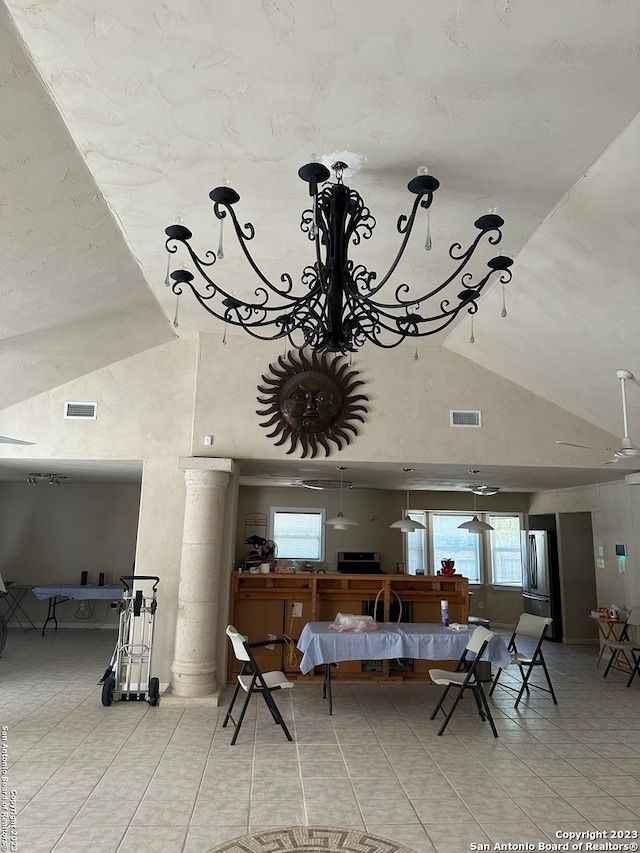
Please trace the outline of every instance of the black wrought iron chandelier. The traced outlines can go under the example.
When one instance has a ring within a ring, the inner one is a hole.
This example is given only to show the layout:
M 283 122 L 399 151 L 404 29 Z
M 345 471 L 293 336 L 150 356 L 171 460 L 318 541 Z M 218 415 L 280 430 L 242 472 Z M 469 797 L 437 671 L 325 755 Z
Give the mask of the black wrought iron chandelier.
M 304 268 L 298 289 L 289 273 L 283 272 L 278 283 L 270 282 L 255 262 L 247 246 L 256 234 L 252 223 L 239 224 L 234 208 L 241 196 L 229 186 L 218 186 L 210 192 L 214 214 L 221 223 L 218 251 L 209 250 L 201 257 L 191 246 L 192 232 L 181 223 L 166 227 L 168 260 L 184 246 L 200 279 L 183 267 L 167 274 L 167 282 L 179 298 L 187 285 L 201 306 L 217 318 L 261 340 L 287 339 L 294 348 L 310 347 L 313 351 L 343 353 L 355 351 L 368 342 L 383 348 L 396 347 L 406 339 L 432 335 L 448 327 L 462 311 L 474 316 L 478 309 L 478 300 L 488 283 L 496 279 L 505 286 L 511 279 L 512 259 L 500 253 L 488 261 L 484 276 L 476 280 L 467 267 L 483 238 L 493 247 L 501 242 L 504 220 L 494 211 L 480 217 L 474 223 L 479 232 L 466 249 L 456 241 L 447 252 L 456 265 L 450 276 L 421 296 L 414 296 L 406 283 L 397 284 L 385 300 L 382 290 L 390 281 L 407 247 L 419 208 L 427 210 L 426 250 L 432 248 L 428 216 L 439 181 L 424 169 L 408 183 L 408 190 L 416 196 L 409 216 L 401 215 L 396 223 L 401 245 L 387 272 L 382 276 L 349 258 L 349 247 L 371 237 L 377 223 L 359 193 L 344 184 L 345 161 L 333 163 L 334 181 L 327 166 L 313 161 L 299 169 L 299 177 L 308 183 L 312 206 L 302 212 L 300 227 L 315 247 L 315 261 Z M 211 268 L 223 258 L 223 223 L 229 217 L 241 248 L 258 281 L 250 303 L 222 288 L 211 276 Z

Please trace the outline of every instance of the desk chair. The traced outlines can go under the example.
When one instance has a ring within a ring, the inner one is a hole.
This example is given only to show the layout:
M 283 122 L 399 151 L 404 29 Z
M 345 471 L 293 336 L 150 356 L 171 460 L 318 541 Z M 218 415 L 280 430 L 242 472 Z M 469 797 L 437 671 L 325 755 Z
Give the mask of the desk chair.
M 611 639 L 605 639 L 603 642 L 604 647 L 612 649 L 612 653 L 604 673 L 603 677 L 607 677 L 610 670 L 616 663 L 619 656 L 630 652 L 633 660 L 632 672 L 626 687 L 630 686 L 636 674 L 640 674 L 640 642 L 636 637 L 632 637 L 629 633 L 629 628 L 636 628 L 640 626 L 640 607 L 635 607 L 631 611 L 621 634 L 619 640 Z
M 231 641 L 235 657 L 242 665 L 241 673 L 237 677 L 237 682 L 230 704 L 223 722 L 223 727 L 226 727 L 230 718 L 235 727 L 231 745 L 235 744 L 251 698 L 254 693 L 259 693 L 263 698 L 276 724 L 281 726 L 288 740 L 292 742 L 292 737 L 271 693 L 276 690 L 293 688 L 293 683 L 287 680 L 284 674 L 279 671 L 274 671 L 262 673 L 251 651 L 251 646 L 264 646 L 268 641 L 261 643 L 249 644 L 247 637 L 240 634 L 231 624 L 226 629 L 226 633 Z M 237 722 L 232 719 L 231 714 L 240 689 L 246 691 L 246 697 Z
M 546 664 L 542 652 L 542 644 L 549 628 L 553 622 L 552 618 L 523 613 L 519 618 L 508 644 L 512 664 L 518 666 L 522 679 L 522 685 L 519 689 L 514 708 L 517 708 L 525 691 L 530 694 L 530 686 L 551 693 L 554 704 L 558 704 Z M 537 642 L 533 654 L 519 651 L 517 646 L 518 638 L 524 638 Z M 548 687 L 530 681 L 532 673 L 537 667 L 541 667 L 545 675 Z M 504 670 L 499 668 L 488 695 L 492 695 Z M 507 689 L 515 691 L 518 689 L 502 684 Z
M 458 693 L 448 714 L 442 709 L 445 714 L 445 719 L 437 735 L 442 735 L 463 695 L 467 689 L 472 691 L 482 721 L 489 721 L 494 737 L 498 735 L 477 670 L 481 657 L 494 634 L 483 627 L 479 626 L 474 630 L 464 651 L 458 662 L 454 671 L 435 669 L 429 671 L 430 678 L 435 683 L 445 687 L 430 719 L 435 718 L 451 688 L 457 689 Z M 470 654 L 475 655 L 471 659 Z

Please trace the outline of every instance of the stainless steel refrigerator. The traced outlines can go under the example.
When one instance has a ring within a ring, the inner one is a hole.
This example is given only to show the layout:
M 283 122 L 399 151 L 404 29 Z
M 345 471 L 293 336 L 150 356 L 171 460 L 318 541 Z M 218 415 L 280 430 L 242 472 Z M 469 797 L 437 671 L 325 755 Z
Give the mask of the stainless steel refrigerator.
M 557 550 L 555 534 L 547 531 L 539 530 L 531 530 L 524 534 L 525 538 L 523 576 L 523 592 L 524 612 L 553 619 L 553 623 L 547 635 L 550 639 L 560 640 L 562 636 Z

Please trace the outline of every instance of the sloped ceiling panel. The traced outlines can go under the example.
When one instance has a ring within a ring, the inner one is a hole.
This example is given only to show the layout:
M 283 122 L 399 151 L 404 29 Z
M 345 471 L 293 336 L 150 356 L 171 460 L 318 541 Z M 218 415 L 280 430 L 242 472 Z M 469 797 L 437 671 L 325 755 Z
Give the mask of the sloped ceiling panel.
M 3 249 L 0 270 L 1 315 L 0 322 L 0 405 L 4 407 L 174 338 L 174 332 L 147 284 L 143 274 L 112 213 L 76 147 L 49 94 L 30 61 L 4 6 L 0 4 L 0 87 L 2 104 L 0 230 Z

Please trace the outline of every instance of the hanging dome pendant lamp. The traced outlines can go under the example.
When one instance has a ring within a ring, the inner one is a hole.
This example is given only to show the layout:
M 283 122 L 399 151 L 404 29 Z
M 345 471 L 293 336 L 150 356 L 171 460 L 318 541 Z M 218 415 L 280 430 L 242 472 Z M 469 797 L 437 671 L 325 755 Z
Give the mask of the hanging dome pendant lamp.
M 410 518 L 409 515 L 410 510 L 409 501 L 408 474 L 414 470 L 411 468 L 403 468 L 403 470 L 407 475 L 406 500 L 406 504 L 407 504 L 404 517 L 394 522 L 390 526 L 391 529 L 399 529 L 404 533 L 410 533 L 420 529 L 422 530 L 426 529 L 424 525 Z
M 351 527 L 355 527 L 359 526 L 357 522 L 344 516 L 342 511 L 343 495 L 343 472 L 347 468 L 344 466 L 338 466 L 338 470 L 340 471 L 340 505 L 338 515 L 326 520 L 324 525 L 327 527 L 333 527 L 334 530 L 345 530 Z
M 491 531 L 495 529 L 489 524 L 479 519 L 477 512 L 477 485 L 474 485 L 473 494 L 474 506 L 473 510 L 474 514 L 472 519 L 459 525 L 457 529 L 466 530 L 479 534 L 485 531 Z M 470 473 L 474 474 L 474 482 L 476 476 L 479 472 L 471 468 Z

